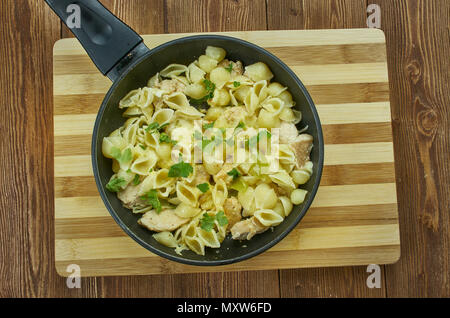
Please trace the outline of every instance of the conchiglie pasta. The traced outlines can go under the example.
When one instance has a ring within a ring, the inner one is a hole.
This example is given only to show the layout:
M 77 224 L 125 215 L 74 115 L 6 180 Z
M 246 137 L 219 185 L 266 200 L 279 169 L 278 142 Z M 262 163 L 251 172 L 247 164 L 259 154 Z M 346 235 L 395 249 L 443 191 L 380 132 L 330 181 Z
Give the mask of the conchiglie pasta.
M 188 68 L 184 65 L 178 64 L 170 64 L 164 69 L 160 72 L 160 75 L 164 77 L 168 77 L 171 78 L 175 76 L 178 76 L 186 72 Z
M 254 81 L 256 82 L 262 80 L 270 80 L 273 76 L 273 75 L 269 68 L 266 64 L 261 62 L 258 62 L 253 64 L 246 67 L 245 68 L 245 72 L 244 74 L 246 75 Z
M 117 196 L 132 213 L 152 215 L 153 225 L 148 218 L 146 224 L 138 223 L 150 231 L 159 232 L 152 237 L 159 243 L 173 249 L 180 255 L 187 249 L 201 256 L 210 253 L 207 249 L 218 248 L 230 233 L 233 239 L 251 239 L 257 234 L 279 224 L 292 213 L 295 204 L 301 204 L 306 199 L 307 191 L 297 188 L 307 182 L 312 175 L 314 166 L 310 160 L 298 167 L 297 154 L 291 148 L 291 137 L 308 129 L 306 123 L 298 126 L 304 127 L 300 132 L 294 127 L 303 119 L 300 110 L 294 109 L 295 101 L 288 88 L 277 82 L 271 82 L 274 76 L 266 63 L 258 62 L 244 67 L 241 61 L 226 57 L 225 49 L 209 45 L 199 58 L 186 65 L 173 63 L 151 76 L 145 86 L 131 90 L 118 102 L 126 121 L 119 127 L 112 127 L 111 132 L 102 142 L 102 154 L 111 160 L 113 174 L 106 187 L 109 191 L 117 192 Z
M 284 218 L 274 211 L 272 210 L 266 209 L 264 209 L 255 211 L 253 216 L 263 225 L 267 227 L 276 226 L 280 224 L 284 219 Z
M 255 201 L 255 205 L 257 209 L 270 209 L 274 208 L 277 202 L 277 196 L 274 190 L 267 184 L 264 183 L 257 186 L 254 191 Z
M 224 59 L 226 55 L 226 51 L 223 48 L 211 46 L 207 46 L 206 51 L 205 49 L 205 54 L 211 58 L 219 62 L 223 60 Z
M 177 182 L 176 189 L 177 196 L 180 200 L 181 202 L 191 206 L 193 207 L 197 207 L 198 205 L 198 199 L 201 193 L 197 188 L 190 186 L 187 184 L 183 182 Z
M 155 240 L 161 244 L 162 244 L 168 247 L 174 248 L 178 246 L 178 244 L 172 233 L 170 232 L 164 231 L 166 232 L 160 232 L 152 235 Z
M 206 55 L 201 55 L 198 60 L 199 66 L 201 69 L 207 73 L 211 72 L 217 65 L 218 63 L 218 61 Z

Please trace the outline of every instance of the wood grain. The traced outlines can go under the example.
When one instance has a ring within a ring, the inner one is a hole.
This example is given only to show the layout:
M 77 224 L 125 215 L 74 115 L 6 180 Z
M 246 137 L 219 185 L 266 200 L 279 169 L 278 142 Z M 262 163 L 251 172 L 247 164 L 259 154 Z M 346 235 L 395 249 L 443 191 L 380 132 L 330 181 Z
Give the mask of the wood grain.
M 450 35 L 449 31 L 450 19 L 450 3 L 446 1 L 378 1 L 368 1 L 381 5 L 382 27 L 385 31 L 388 45 L 393 125 L 395 147 L 397 186 L 399 200 L 402 248 L 402 258 L 397 264 L 385 267 L 387 295 L 391 297 L 450 297 L 450 222 L 449 218 L 450 204 L 450 168 L 449 164 L 450 144 L 449 108 L 450 102 Z
M 0 117 L 2 168 L 0 191 L 3 200 L 0 206 L 0 275 L 8 278 L 0 283 L 0 297 L 32 296 L 81 297 L 175 297 L 193 296 L 202 297 L 280 296 L 287 297 L 333 297 L 450 296 L 448 229 L 449 196 L 448 149 L 449 123 L 447 110 L 449 85 L 449 2 L 445 0 L 422 1 L 367 1 L 380 4 L 382 11 L 382 28 L 386 34 L 396 161 L 402 246 L 402 257 L 396 265 L 382 267 L 385 278 L 380 289 L 368 289 L 365 282 L 367 275 L 364 267 L 281 270 L 278 284 L 278 271 L 236 272 L 224 273 L 82 278 L 82 289 L 67 289 L 64 280 L 56 274 L 53 264 L 53 185 L 51 52 L 53 43 L 61 34 L 65 37 L 72 35 L 41 2 L 5 0 L 0 3 L 0 17 L 3 22 L 0 26 L 0 60 L 5 67 L 0 68 L 0 90 L 2 94 Z M 366 1 L 350 0 L 322 1 L 267 0 L 267 11 L 258 9 L 244 24 L 234 19 L 228 28 L 236 30 L 265 29 L 263 20 L 273 30 L 340 27 L 349 28 L 365 27 Z M 208 14 L 218 21 L 211 23 L 200 5 L 189 6 L 187 13 L 195 17 L 197 24 L 176 22 L 186 13 L 178 9 L 169 20 L 166 11 L 168 1 L 130 0 L 100 0 L 141 34 L 169 32 L 166 21 L 172 23 L 171 32 L 211 31 L 211 24 L 224 24 L 227 18 L 219 13 L 224 1 L 218 0 L 219 6 L 208 6 Z M 385 101 L 389 96 L 389 85 L 385 83 L 311 86 L 307 88 L 317 104 L 360 103 Z M 348 208 L 339 207 L 334 210 L 316 210 L 315 217 L 318 222 L 327 220 L 339 213 L 359 213 Z M 71 113 L 83 96 L 67 96 L 65 107 L 54 114 Z M 419 216 L 429 211 L 438 211 L 439 219 L 433 218 L 430 229 Z M 95 112 L 104 95 L 98 93 L 88 105 L 87 113 Z M 388 215 L 392 208 L 370 208 L 367 216 Z M 158 14 L 155 23 L 147 18 L 149 10 L 140 10 L 145 6 Z M 413 105 L 425 105 L 425 113 Z M 422 136 L 431 129 L 432 137 Z M 438 201 L 429 200 L 434 194 Z M 60 187 L 67 180 L 60 179 Z

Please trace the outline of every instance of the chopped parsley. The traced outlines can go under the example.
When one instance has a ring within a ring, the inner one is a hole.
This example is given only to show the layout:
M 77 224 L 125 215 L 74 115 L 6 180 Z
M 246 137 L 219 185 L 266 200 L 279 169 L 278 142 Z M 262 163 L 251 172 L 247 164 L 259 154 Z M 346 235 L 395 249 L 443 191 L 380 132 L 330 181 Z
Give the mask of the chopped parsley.
M 206 91 L 206 95 L 199 99 L 195 99 L 191 98 L 190 101 L 191 102 L 194 104 L 201 104 L 214 97 L 214 93 L 216 86 L 214 83 L 207 79 L 203 80 L 203 82 L 205 86 Z
M 140 144 L 140 146 L 139 144 L 140 148 L 142 148 L 144 151 L 147 147 L 144 145 Z
M 209 232 L 214 228 L 215 221 L 216 219 L 219 225 L 220 226 L 224 226 L 228 224 L 228 220 L 223 211 L 219 211 L 215 216 L 212 216 L 205 212 L 203 215 L 202 219 L 200 219 L 200 228 L 206 231 Z
M 157 195 L 157 191 L 153 189 L 151 190 L 143 196 L 140 197 L 142 200 L 151 205 L 153 209 L 155 209 L 157 213 L 160 213 L 162 208 L 159 200 Z
M 203 125 L 203 129 L 206 130 L 210 128 L 213 128 L 214 124 L 214 122 L 210 122 L 212 123 L 208 123 Z
M 240 177 L 242 175 L 239 172 L 236 168 L 233 168 L 231 171 L 227 172 L 228 175 L 233 177 L 233 181 Z
M 161 133 L 159 139 L 160 142 L 163 143 L 169 143 L 173 145 L 176 145 L 177 143 L 177 141 L 173 140 L 165 133 Z
M 169 170 L 168 175 L 170 177 L 182 177 L 187 178 L 192 172 L 193 174 L 193 167 L 188 163 L 186 163 L 181 160 L 180 162 L 171 166 Z
M 137 174 L 136 174 L 133 180 L 133 184 L 136 185 L 140 184 L 140 176 Z
M 226 67 L 224 68 L 230 73 L 231 73 L 233 69 L 233 64 L 231 61 L 230 64 Z
M 196 186 L 202 193 L 206 193 L 209 189 L 209 184 L 207 183 L 201 183 L 203 184 L 199 184 Z
M 244 129 L 246 127 L 244 123 L 241 121 L 240 121 L 236 128 L 237 130 L 239 128 Z
M 132 153 L 130 148 L 125 149 L 122 153 L 119 148 L 115 147 L 112 147 L 111 152 L 112 157 L 114 158 L 121 163 L 126 163 L 132 160 Z
M 161 125 L 160 126 L 158 122 L 154 122 L 150 124 L 149 125 L 145 130 L 146 131 L 152 133 L 157 132 L 161 132 L 168 124 L 169 123 L 165 123 Z
M 203 215 L 202 219 L 200 219 L 200 227 L 204 230 L 208 232 L 209 232 L 213 229 L 214 225 L 215 217 L 210 215 L 209 214 L 205 212 Z
M 116 178 L 118 177 L 111 179 L 106 186 L 106 189 L 110 191 L 111 192 L 117 192 L 124 188 L 123 187 L 127 185 L 127 182 L 122 178 Z
M 218 223 L 220 226 L 224 226 L 228 224 L 228 220 L 224 213 L 224 211 L 220 211 L 216 214 L 216 218 L 218 222 Z
M 242 84 L 240 82 L 236 81 L 234 81 L 233 84 L 234 87 L 238 87 Z

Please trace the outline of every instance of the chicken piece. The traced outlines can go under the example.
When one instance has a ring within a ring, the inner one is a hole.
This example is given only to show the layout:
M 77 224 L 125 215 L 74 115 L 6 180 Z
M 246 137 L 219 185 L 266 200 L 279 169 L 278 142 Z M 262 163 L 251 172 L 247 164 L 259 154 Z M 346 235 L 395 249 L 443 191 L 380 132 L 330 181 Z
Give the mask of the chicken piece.
M 242 206 L 239 202 L 236 197 L 230 197 L 225 200 L 223 208 L 224 208 L 224 213 L 228 220 L 228 229 L 232 228 L 237 222 L 241 221 L 242 217 L 241 213 L 242 207 Z
M 210 177 L 210 176 L 202 164 L 197 164 L 195 167 L 195 174 L 192 184 L 196 186 L 196 185 L 205 183 L 209 183 Z
M 295 140 L 299 134 L 297 128 L 294 124 L 283 121 L 282 122 L 280 126 L 279 137 L 279 142 L 283 144 L 289 144 Z
M 249 240 L 255 235 L 261 233 L 265 231 L 269 228 L 264 226 L 253 216 L 249 218 L 238 222 L 231 228 L 232 238 L 236 240 Z
M 283 196 L 291 197 L 290 196 L 290 191 L 286 190 L 288 189 L 283 188 L 278 185 L 274 183 L 271 185 L 275 192 L 278 197 Z
M 140 198 L 138 194 L 140 190 L 142 183 L 138 185 L 134 185 L 130 184 L 123 190 L 117 193 L 117 197 L 123 202 L 123 206 L 126 208 L 131 209 L 134 207 L 132 206 L 140 205 L 144 205 L 144 203 Z
M 246 117 L 247 113 L 244 107 L 238 106 L 236 107 L 227 107 L 225 111 L 221 114 L 215 122 L 214 125 L 215 128 L 234 128 L 238 126 L 239 122 L 244 121 L 245 117 Z
M 310 157 L 309 157 L 311 150 L 313 146 L 313 138 L 311 135 L 307 134 L 302 134 L 295 138 L 295 139 L 290 145 L 291 149 L 294 151 L 296 158 L 296 164 L 297 168 L 299 168 L 303 167 L 306 162 L 309 161 Z
M 164 80 L 156 84 L 155 83 L 155 88 L 158 88 L 168 93 L 169 94 L 176 92 L 180 92 L 183 93 L 185 89 L 185 85 L 179 81 L 175 80 L 176 79 L 173 79 L 169 80 Z
M 222 180 L 224 181 L 226 185 L 230 185 L 233 180 L 233 177 L 227 174 L 233 169 L 233 165 L 228 163 L 225 163 L 219 172 L 213 176 L 213 178 L 216 183 L 220 180 Z
M 160 232 L 169 231 L 173 231 L 185 224 L 191 219 L 187 218 L 181 218 L 175 214 L 174 209 L 165 209 L 158 213 L 154 210 L 147 212 L 138 220 L 138 224 L 147 228 L 152 231 Z
M 233 63 L 231 75 L 234 76 L 236 76 L 243 75 L 244 71 L 243 65 L 241 61 L 234 62 L 227 60 L 229 59 L 224 59 L 217 65 L 226 68 L 228 68 L 230 63 Z

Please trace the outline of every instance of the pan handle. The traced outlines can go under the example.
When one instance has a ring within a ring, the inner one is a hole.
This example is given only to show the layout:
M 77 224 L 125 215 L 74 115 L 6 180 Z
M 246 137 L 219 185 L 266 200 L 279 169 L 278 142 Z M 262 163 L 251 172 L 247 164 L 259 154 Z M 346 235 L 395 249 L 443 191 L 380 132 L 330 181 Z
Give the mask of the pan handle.
M 150 50 L 143 44 L 143 40 L 140 36 L 108 10 L 97 0 L 45 0 L 50 7 L 70 29 L 77 38 L 101 73 L 107 76 L 113 81 L 122 73 L 127 69 L 127 65 Z

